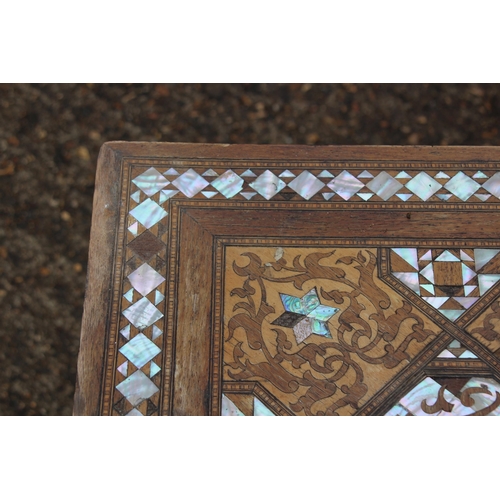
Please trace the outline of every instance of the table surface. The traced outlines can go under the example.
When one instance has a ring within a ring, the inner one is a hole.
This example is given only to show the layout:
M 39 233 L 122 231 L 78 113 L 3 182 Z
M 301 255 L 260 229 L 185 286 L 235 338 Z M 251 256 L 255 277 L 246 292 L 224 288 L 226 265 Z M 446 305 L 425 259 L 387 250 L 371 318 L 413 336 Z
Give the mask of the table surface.
M 500 415 L 500 147 L 397 147 L 210 145 L 112 142 L 102 146 L 97 169 L 88 270 L 74 411 L 75 415 L 235 415 Z

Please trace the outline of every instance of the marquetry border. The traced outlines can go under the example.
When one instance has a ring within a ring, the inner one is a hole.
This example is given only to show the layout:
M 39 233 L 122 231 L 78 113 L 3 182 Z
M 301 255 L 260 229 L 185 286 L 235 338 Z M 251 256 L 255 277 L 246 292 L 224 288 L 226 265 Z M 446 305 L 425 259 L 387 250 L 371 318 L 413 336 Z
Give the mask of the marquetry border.
M 251 394 L 255 396 L 278 416 L 293 416 L 292 412 L 278 400 L 258 382 L 224 382 L 222 385 L 222 393 L 231 394 Z M 219 416 L 220 412 L 214 414 Z
M 305 239 L 295 240 L 291 238 L 255 238 L 217 237 L 216 270 L 214 279 L 215 289 L 224 289 L 225 281 L 224 273 L 225 251 L 226 246 L 257 246 L 261 245 L 299 248 L 308 246 L 334 248 L 370 248 L 377 251 L 378 278 L 393 288 L 399 295 L 408 299 L 410 303 L 426 315 L 432 322 L 443 330 L 441 334 L 421 351 L 413 360 L 390 380 L 354 414 L 365 415 L 378 414 L 380 409 L 388 406 L 387 401 L 397 400 L 426 376 L 425 372 L 429 367 L 440 368 L 439 373 L 447 367 L 458 369 L 461 373 L 473 372 L 474 367 L 480 369 L 479 373 L 496 377 L 500 382 L 500 360 L 476 340 L 425 302 L 412 300 L 411 292 L 388 273 L 390 247 L 394 245 L 439 247 L 448 248 L 452 246 L 499 246 L 483 240 L 467 240 L 451 242 L 447 240 L 416 240 L 358 239 L 354 240 L 340 239 L 307 240 Z M 214 337 L 213 346 L 214 373 L 219 374 L 219 378 L 212 379 L 212 401 L 211 406 L 213 415 L 220 414 L 220 408 L 222 392 L 220 388 L 226 384 L 222 379 L 223 356 L 222 355 L 224 304 L 220 300 L 214 303 L 216 319 L 213 326 Z M 445 349 L 453 339 L 459 340 L 461 344 L 479 356 L 480 360 L 435 360 L 436 356 Z M 491 289 L 492 300 L 499 295 L 500 286 L 496 286 Z M 476 317 L 490 304 L 484 303 L 477 312 Z
M 132 171 L 138 168 L 143 171 L 152 166 L 181 169 L 218 167 L 223 168 L 250 168 L 257 171 L 269 169 L 315 169 L 341 172 L 346 169 L 369 169 L 373 171 L 414 170 L 429 172 L 445 170 L 451 177 L 453 172 L 478 170 L 494 173 L 499 171 L 500 163 L 492 162 L 477 163 L 451 162 L 434 163 L 430 161 L 409 162 L 373 161 L 351 162 L 327 161 L 256 161 L 236 160 L 161 159 L 145 158 L 122 158 L 120 206 L 115 244 L 110 310 L 108 317 L 104 375 L 102 379 L 100 414 L 111 414 L 116 371 L 117 343 L 121 314 L 120 305 L 125 273 L 126 221 L 129 211 Z M 500 202 L 477 202 L 443 203 L 419 201 L 410 203 L 382 202 L 341 202 L 294 200 L 266 201 L 174 198 L 165 202 L 164 207 L 169 213 L 168 223 L 169 227 L 166 275 L 168 282 L 164 301 L 163 356 L 160 391 L 160 414 L 169 414 L 171 410 L 174 359 L 175 355 L 176 297 L 176 277 L 179 247 L 178 220 L 180 206 L 206 208 L 211 207 L 257 209 L 279 208 L 290 210 L 302 210 L 306 209 L 330 211 L 355 210 L 372 210 L 425 211 L 440 210 L 493 211 L 500 210 Z M 381 244 L 373 238 L 350 239 L 328 240 L 324 246 L 358 246 L 373 247 Z M 500 361 L 481 345 L 481 357 L 495 370 L 500 370 Z M 470 337 L 462 333 L 459 328 L 453 328 L 453 336 L 466 346 L 470 345 Z M 447 247 L 477 245 L 478 240 L 442 242 Z M 241 239 L 241 245 L 269 244 L 270 240 L 262 238 Z M 220 303 L 221 291 L 215 286 L 212 301 L 215 311 Z M 216 277 L 222 272 L 217 250 L 214 260 L 214 272 Z M 316 240 L 301 240 L 300 244 L 295 243 L 288 246 L 322 245 Z M 212 381 L 220 380 L 220 364 L 211 371 Z M 437 246 L 435 241 L 427 242 L 420 240 L 414 242 L 405 241 L 405 245 L 413 244 Z M 402 244 L 400 239 L 386 240 L 382 243 L 384 247 Z M 219 344 L 214 340 L 211 352 L 215 355 L 221 352 L 220 339 Z M 481 246 L 498 246 L 495 242 L 485 241 Z M 212 410 L 218 408 L 220 403 L 215 404 L 212 397 Z M 472 321 L 472 312 L 467 312 L 467 321 Z M 215 313 L 215 323 L 220 324 L 220 317 Z M 218 238 L 217 247 L 224 242 Z M 447 330 L 452 331 L 451 326 L 447 323 Z M 474 344 L 474 350 L 478 352 L 478 345 Z M 281 246 L 288 245 L 282 241 Z M 493 295 L 491 290 L 487 296 Z M 441 316 L 445 322 L 451 323 Z

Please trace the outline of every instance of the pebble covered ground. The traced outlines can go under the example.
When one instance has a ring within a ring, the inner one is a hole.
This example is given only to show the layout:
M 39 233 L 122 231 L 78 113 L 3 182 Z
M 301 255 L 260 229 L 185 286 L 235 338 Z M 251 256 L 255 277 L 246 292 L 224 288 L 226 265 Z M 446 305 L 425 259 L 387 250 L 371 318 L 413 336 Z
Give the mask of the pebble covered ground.
M 2 84 L 0 91 L 0 415 L 71 415 L 72 408 L 84 291 L 96 162 L 100 146 L 105 142 L 114 140 L 143 141 L 285 144 L 450 145 L 500 145 L 500 85 L 434 85 L 312 84 L 240 84 L 180 85 L 146 84 L 136 85 L 50 84 L 44 85 Z

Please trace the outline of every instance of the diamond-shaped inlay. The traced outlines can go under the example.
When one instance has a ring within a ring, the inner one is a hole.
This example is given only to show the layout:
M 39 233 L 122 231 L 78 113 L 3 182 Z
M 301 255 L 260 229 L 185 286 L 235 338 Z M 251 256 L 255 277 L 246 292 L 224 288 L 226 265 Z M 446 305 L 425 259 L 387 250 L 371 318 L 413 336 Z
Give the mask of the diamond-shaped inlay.
M 475 181 L 466 175 L 462 172 L 460 172 L 444 185 L 445 188 L 463 201 L 465 201 L 477 191 L 481 186 Z
M 223 174 L 213 181 L 211 183 L 212 186 L 216 188 L 219 192 L 227 198 L 231 198 L 240 192 L 243 188 L 244 180 L 230 169 Z
M 345 200 L 347 200 L 350 198 L 362 188 L 364 187 L 364 184 L 355 177 L 345 170 L 340 174 L 328 184 L 328 187 L 335 192 Z
M 208 181 L 192 169 L 190 169 L 171 183 L 178 189 L 186 196 L 190 198 L 194 196 L 204 188 L 209 185 Z
M 135 289 L 144 296 L 151 292 L 155 288 L 165 281 L 165 278 L 162 276 L 150 266 L 145 263 L 129 275 L 128 278 Z
M 138 368 L 140 368 L 162 351 L 143 334 L 139 333 L 126 344 L 119 349 L 122 354 Z
M 129 402 L 134 406 L 138 405 L 142 401 L 150 397 L 154 394 L 159 391 L 158 387 L 141 371 L 137 369 L 132 375 L 116 386 L 117 390 L 126 397 Z
M 497 172 L 489 179 L 481 186 L 497 198 L 500 198 L 500 172 Z
M 412 180 L 407 182 L 406 186 L 410 191 L 418 196 L 421 200 L 426 201 L 437 191 L 441 190 L 441 184 L 435 180 L 429 175 L 424 172 L 419 172 Z
M 152 196 L 169 184 L 169 181 L 154 168 L 152 167 L 131 181 L 148 196 Z
M 168 215 L 166 211 L 154 201 L 148 198 L 142 203 L 129 212 L 130 214 L 148 229 L 155 225 Z
M 326 185 L 314 176 L 314 175 L 307 171 L 301 172 L 301 174 L 288 184 L 288 186 L 298 193 L 301 196 L 305 199 L 308 200 L 313 196 L 321 189 Z
M 144 260 L 148 260 L 154 255 L 155 255 L 166 246 L 162 242 L 149 231 L 145 231 L 139 236 L 131 242 L 128 246 L 133 252 Z
M 123 311 L 123 315 L 138 329 L 143 329 L 151 325 L 164 315 L 145 297 L 143 298 Z
M 403 187 L 403 185 L 386 172 L 380 172 L 374 179 L 367 183 L 367 187 L 377 195 L 385 201 L 387 201 L 391 197 L 398 191 Z
M 411 191 L 424 201 L 426 201 L 435 193 L 441 188 L 441 184 L 434 179 L 425 172 L 421 172 L 412 179 L 406 183 L 405 187 Z
M 270 171 L 267 170 L 259 176 L 255 181 L 249 185 L 262 196 L 266 199 L 269 200 L 284 188 L 287 185 L 282 180 Z

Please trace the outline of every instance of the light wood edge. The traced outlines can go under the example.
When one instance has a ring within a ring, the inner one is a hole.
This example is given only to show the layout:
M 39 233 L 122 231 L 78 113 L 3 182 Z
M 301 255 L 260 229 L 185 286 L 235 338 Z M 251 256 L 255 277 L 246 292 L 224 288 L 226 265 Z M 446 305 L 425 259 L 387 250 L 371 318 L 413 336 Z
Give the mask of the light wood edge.
M 82 323 L 73 415 L 99 415 L 101 393 L 105 363 L 107 340 L 107 328 L 112 289 L 113 260 L 116 244 L 116 229 L 119 218 L 122 156 L 119 150 L 105 143 L 101 148 L 98 160 L 95 185 L 86 287 Z

